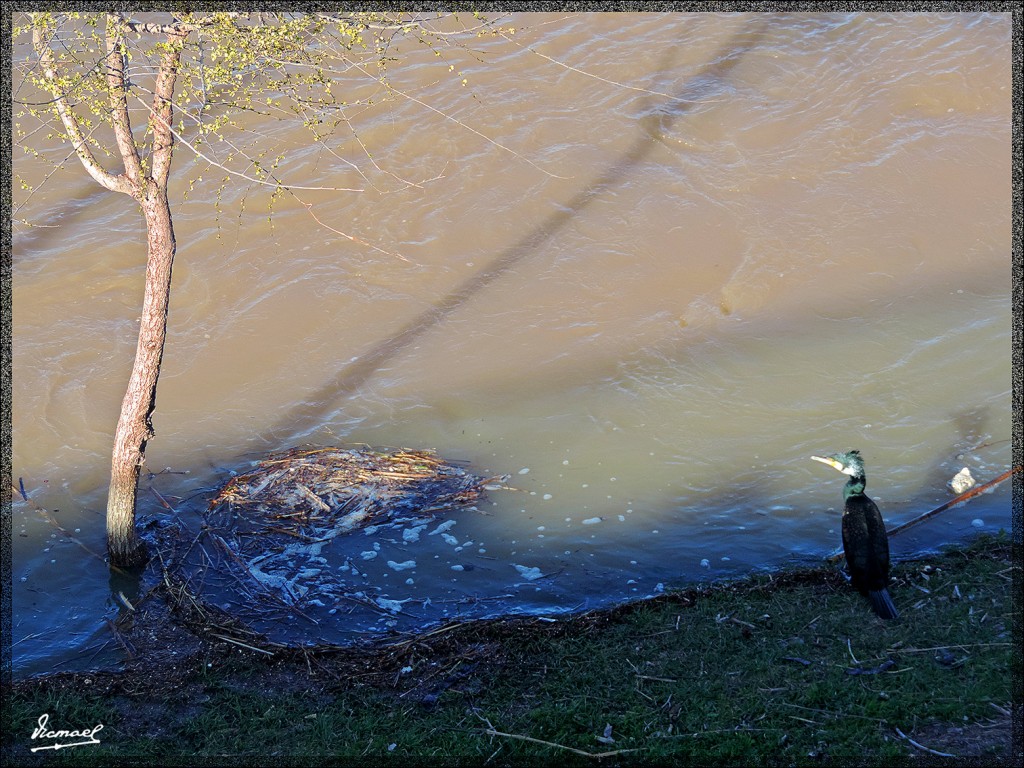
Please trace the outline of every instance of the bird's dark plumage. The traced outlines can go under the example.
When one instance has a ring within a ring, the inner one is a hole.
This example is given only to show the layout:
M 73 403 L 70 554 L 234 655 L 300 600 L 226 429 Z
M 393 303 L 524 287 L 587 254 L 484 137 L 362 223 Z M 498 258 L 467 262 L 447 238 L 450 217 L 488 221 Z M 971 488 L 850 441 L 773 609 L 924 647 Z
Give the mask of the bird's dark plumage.
M 862 594 L 868 597 L 876 614 L 885 619 L 897 619 L 899 614 L 892 601 L 887 589 L 889 578 L 889 551 L 887 534 L 883 520 L 877 506 L 864 492 L 866 481 L 864 466 L 858 450 L 823 457 L 815 456 L 811 458 L 827 464 L 849 476 L 844 492 L 845 505 L 842 520 L 842 537 L 847 566 L 853 586 Z

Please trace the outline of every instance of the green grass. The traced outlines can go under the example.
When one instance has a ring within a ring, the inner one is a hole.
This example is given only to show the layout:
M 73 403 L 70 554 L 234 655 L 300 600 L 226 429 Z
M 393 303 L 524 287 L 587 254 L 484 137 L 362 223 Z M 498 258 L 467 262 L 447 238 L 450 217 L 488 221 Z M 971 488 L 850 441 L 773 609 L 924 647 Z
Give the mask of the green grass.
M 290 758 L 326 756 L 397 763 L 440 762 L 594 765 L 593 753 L 612 752 L 601 764 L 661 763 L 762 765 L 919 763 L 937 756 L 922 749 L 1011 763 L 1006 711 L 1019 688 L 1020 662 L 1010 635 L 1020 613 L 1013 601 L 1011 546 L 1006 538 L 980 540 L 966 550 L 897 566 L 892 594 L 903 615 L 897 623 L 874 618 L 866 602 L 842 582 L 834 568 L 761 576 L 708 590 L 687 590 L 647 602 L 554 623 L 523 619 L 462 625 L 389 651 L 357 657 L 350 654 L 274 659 L 223 644 L 206 646 L 163 679 L 159 670 L 138 665 L 125 674 L 61 675 L 16 684 L 5 752 L 17 762 L 94 765 L 131 761 L 193 765 L 198 760 L 275 764 Z M 101 744 L 31 756 L 29 736 L 41 712 L 51 713 L 51 727 L 88 727 L 102 721 Z

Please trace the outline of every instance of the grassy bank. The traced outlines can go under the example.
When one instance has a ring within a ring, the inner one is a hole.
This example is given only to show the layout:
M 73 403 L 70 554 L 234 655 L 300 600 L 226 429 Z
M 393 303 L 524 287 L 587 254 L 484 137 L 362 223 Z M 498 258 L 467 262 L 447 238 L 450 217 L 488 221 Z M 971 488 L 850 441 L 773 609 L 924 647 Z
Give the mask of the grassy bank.
M 1021 743 L 1011 743 L 1011 706 L 1019 715 L 1020 656 L 1012 636 L 1021 616 L 1013 581 L 1020 582 L 1008 538 L 985 538 L 960 551 L 895 565 L 892 595 L 903 614 L 899 622 L 881 622 L 832 567 L 759 576 L 716 588 L 683 590 L 641 603 L 553 622 L 522 619 L 449 626 L 374 653 L 263 654 L 221 642 L 186 642 L 159 655 L 135 657 L 126 672 L 50 676 L 15 683 L 4 752 L 15 763 L 192 765 L 234 757 L 242 764 L 287 764 L 290 758 L 334 755 L 363 763 L 505 763 L 624 764 L 888 764 L 956 761 L 1016 765 Z M 30 738 L 42 713 L 48 713 L 50 729 L 104 728 L 95 735 L 101 744 L 30 753 L 46 740 Z

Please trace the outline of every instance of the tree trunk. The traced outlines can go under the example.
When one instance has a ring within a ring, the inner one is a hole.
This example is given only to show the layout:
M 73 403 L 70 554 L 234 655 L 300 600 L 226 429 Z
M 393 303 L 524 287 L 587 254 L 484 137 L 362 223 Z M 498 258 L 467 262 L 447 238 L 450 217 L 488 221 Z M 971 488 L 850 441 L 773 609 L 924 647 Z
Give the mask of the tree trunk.
M 123 567 L 141 566 L 147 559 L 145 547 L 134 525 L 139 472 L 144 461 L 147 441 L 154 435 L 151 418 L 156 402 L 156 391 L 165 340 L 175 241 L 167 191 L 174 139 L 171 129 L 173 94 L 182 45 L 189 34 L 186 28 L 172 28 L 160 57 L 150 113 L 152 175 L 146 177 L 133 139 L 126 97 L 126 82 L 120 50 L 125 28 L 117 15 L 108 16 L 108 76 L 114 128 L 131 188 L 130 193 L 140 204 L 147 228 L 147 265 L 144 297 L 136 355 L 115 434 L 107 509 L 107 539 L 111 565 Z
M 164 346 L 175 242 L 170 209 L 165 190 L 150 178 L 140 203 L 147 227 L 147 265 L 144 299 L 136 355 L 116 430 L 113 449 L 106 521 L 109 553 L 112 565 L 130 567 L 141 565 L 146 559 L 145 545 L 138 535 L 135 525 L 135 512 L 139 472 L 144 460 L 146 443 L 154 434 L 150 417 L 155 408 L 157 384 Z

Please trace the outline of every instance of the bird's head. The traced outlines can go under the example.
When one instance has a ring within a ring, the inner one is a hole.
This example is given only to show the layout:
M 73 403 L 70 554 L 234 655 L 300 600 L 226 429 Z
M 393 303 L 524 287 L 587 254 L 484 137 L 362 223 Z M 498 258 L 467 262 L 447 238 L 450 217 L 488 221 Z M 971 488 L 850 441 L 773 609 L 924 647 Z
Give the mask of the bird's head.
M 812 456 L 811 459 L 827 464 L 837 470 L 854 478 L 864 476 L 864 464 L 862 459 L 858 450 L 850 450 L 844 453 L 837 453 L 826 456 Z

